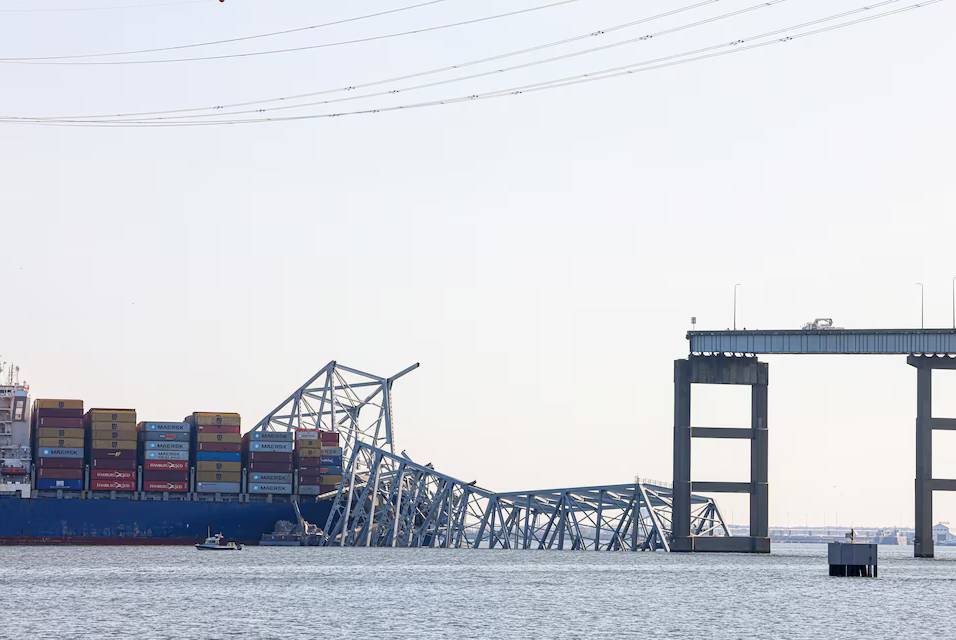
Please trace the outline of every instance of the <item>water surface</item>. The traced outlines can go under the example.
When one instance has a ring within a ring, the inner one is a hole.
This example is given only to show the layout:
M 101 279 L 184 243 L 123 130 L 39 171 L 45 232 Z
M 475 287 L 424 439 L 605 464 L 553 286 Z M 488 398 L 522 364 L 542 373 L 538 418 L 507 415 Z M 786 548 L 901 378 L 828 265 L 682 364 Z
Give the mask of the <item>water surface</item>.
M 936 560 L 913 560 L 911 547 L 880 547 L 879 579 L 828 578 L 825 545 L 776 545 L 770 556 L 428 549 L 246 548 L 240 552 L 200 552 L 184 547 L 0 547 L 0 588 L 6 612 L 0 638 L 209 638 L 686 638 L 956 638 L 956 549 L 938 549 Z

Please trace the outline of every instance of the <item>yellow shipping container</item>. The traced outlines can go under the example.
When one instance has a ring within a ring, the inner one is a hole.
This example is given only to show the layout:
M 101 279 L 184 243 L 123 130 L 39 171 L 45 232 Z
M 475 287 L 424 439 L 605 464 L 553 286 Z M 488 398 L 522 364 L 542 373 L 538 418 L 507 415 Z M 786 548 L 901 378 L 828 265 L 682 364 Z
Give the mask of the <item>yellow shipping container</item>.
M 201 425 L 218 425 L 239 426 L 241 422 L 240 414 L 236 413 L 195 412 L 192 416 L 194 424 Z
M 204 433 L 198 433 L 198 442 L 225 443 L 231 443 L 235 444 L 241 442 L 241 434 L 226 434 Z
M 197 472 L 213 472 L 217 471 L 234 472 L 241 472 L 241 462 L 202 461 L 197 461 L 196 464 Z
M 132 450 L 136 450 L 137 446 L 137 442 L 134 440 L 104 440 L 94 439 L 92 442 L 92 449 L 109 449 Z
M 312 457 L 317 458 L 323 455 L 320 448 L 302 447 L 298 447 L 296 451 L 300 457 Z
M 197 471 L 197 482 L 240 482 L 241 478 L 241 472 L 231 472 L 201 471 Z
M 137 430 L 137 425 L 132 422 L 121 422 L 113 421 L 97 420 L 90 423 L 90 427 L 93 429 L 130 429 Z
M 83 409 L 83 400 L 49 399 L 36 399 L 34 402 L 34 407 L 40 409 Z
M 137 440 L 135 431 L 111 431 L 97 430 L 92 433 L 92 440 L 121 440 L 125 442 L 136 442 Z
M 40 427 L 38 430 L 38 436 L 40 439 L 47 438 L 84 438 L 84 432 L 82 428 L 70 428 L 48 427 Z
M 87 418 L 94 422 L 107 422 L 136 423 L 136 414 L 135 410 L 129 409 L 90 409 L 87 413 Z
M 83 438 L 39 438 L 39 447 L 53 447 L 76 448 L 81 448 L 84 446 L 84 442 Z
M 341 483 L 343 476 L 339 475 L 320 475 L 320 484 L 337 484 Z

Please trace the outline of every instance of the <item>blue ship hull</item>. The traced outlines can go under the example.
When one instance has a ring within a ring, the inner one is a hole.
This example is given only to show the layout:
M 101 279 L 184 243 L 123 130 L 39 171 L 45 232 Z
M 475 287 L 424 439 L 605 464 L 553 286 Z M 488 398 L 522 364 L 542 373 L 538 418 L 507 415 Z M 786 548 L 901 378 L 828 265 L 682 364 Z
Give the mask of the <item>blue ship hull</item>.
M 293 507 L 289 502 L 264 502 L 238 503 L 234 502 L 105 500 L 58 499 L 53 497 L 24 498 L 0 496 L 0 544 L 193 544 L 205 538 L 208 530 L 222 533 L 227 539 L 255 545 L 264 533 L 272 533 L 277 520 L 297 521 Z M 318 502 L 310 498 L 301 498 L 300 505 L 303 517 L 311 523 L 324 526 L 332 504 L 330 500 Z

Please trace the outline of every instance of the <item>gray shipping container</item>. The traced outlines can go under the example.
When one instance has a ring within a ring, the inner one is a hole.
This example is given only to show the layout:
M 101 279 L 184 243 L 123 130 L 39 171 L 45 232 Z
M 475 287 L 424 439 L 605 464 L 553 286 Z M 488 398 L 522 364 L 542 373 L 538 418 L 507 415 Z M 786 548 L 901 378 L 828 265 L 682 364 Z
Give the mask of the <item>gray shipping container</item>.
M 294 450 L 294 446 L 292 442 L 272 442 L 267 441 L 263 442 L 250 442 L 250 451 L 275 452 L 291 452 Z
M 39 451 L 39 455 L 43 457 L 58 458 L 84 458 L 84 448 L 41 448 Z
M 240 489 L 240 483 L 236 482 L 198 482 L 196 485 L 196 491 L 200 493 L 239 493 Z
M 292 484 L 266 483 L 259 483 L 257 484 L 250 484 L 248 489 L 249 493 L 258 494 L 292 494 Z
M 165 460 L 188 461 L 190 456 L 189 451 L 174 451 L 156 450 L 144 451 L 145 459 L 150 460 Z
M 250 482 L 263 483 L 276 483 L 289 484 L 292 482 L 293 474 L 289 473 L 268 473 L 254 472 L 249 475 Z
M 156 450 L 167 451 L 184 451 L 188 452 L 190 448 L 190 442 L 177 442 L 155 441 L 146 441 L 145 446 L 148 451 Z
M 160 431 L 173 432 L 188 433 L 192 431 L 192 425 L 186 422 L 143 422 L 143 431 Z
M 298 493 L 301 495 L 319 495 L 321 492 L 319 485 L 300 485 Z
M 294 432 L 290 431 L 284 432 L 275 432 L 255 431 L 250 434 L 252 440 L 272 441 L 289 442 L 293 441 L 294 437 Z
M 321 449 L 321 456 L 343 456 L 343 447 L 330 447 L 323 446 Z
M 190 439 L 190 433 L 185 432 L 145 431 L 141 434 L 144 441 L 181 441 L 188 442 Z

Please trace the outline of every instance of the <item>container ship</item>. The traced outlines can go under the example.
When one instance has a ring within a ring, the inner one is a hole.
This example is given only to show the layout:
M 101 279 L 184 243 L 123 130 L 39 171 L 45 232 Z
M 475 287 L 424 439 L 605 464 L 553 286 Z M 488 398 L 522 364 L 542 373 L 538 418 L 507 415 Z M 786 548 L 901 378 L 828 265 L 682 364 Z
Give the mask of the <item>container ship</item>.
M 82 399 L 43 398 L 30 403 L 29 388 L 10 377 L 0 388 L 0 544 L 195 544 L 211 529 L 241 543 L 255 544 L 280 521 L 297 521 L 296 503 L 304 520 L 324 525 L 342 477 L 342 451 L 337 432 L 303 429 L 285 432 L 254 431 L 241 435 L 241 419 L 238 413 L 197 411 L 178 421 L 139 420 L 135 409 L 100 407 L 85 409 Z

